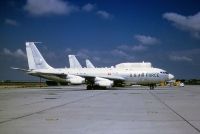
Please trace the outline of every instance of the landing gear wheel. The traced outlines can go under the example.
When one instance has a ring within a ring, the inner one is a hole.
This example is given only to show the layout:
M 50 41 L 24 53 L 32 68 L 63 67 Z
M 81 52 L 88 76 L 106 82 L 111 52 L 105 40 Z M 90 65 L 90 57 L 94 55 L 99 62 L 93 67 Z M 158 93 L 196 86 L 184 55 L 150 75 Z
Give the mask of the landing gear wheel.
M 91 85 L 87 85 L 87 90 L 92 90 L 92 86 Z
M 154 90 L 155 85 L 154 87 L 154 85 L 150 85 L 150 90 Z

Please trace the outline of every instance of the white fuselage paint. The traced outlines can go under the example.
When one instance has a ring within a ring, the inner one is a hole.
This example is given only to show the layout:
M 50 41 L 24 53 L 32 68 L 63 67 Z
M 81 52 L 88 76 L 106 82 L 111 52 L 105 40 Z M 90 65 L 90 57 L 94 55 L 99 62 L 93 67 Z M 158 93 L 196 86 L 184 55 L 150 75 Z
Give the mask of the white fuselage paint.
M 123 78 L 125 83 L 128 84 L 148 84 L 157 83 L 169 80 L 169 74 L 164 74 L 160 72 L 165 72 L 167 71 L 157 68 L 136 68 L 132 69 L 106 68 L 77 68 L 79 69 L 73 68 L 62 68 L 58 69 L 37 69 L 30 72 L 28 73 L 35 76 L 39 76 L 44 78 L 53 80 L 58 81 L 66 81 L 66 79 L 65 78 L 61 78 L 54 76 L 45 75 L 44 73 L 67 74 L 66 75 L 70 74 L 71 75 L 78 75 L 76 76 L 83 75 L 92 75 L 98 77 L 106 78 L 114 76 L 117 77 Z

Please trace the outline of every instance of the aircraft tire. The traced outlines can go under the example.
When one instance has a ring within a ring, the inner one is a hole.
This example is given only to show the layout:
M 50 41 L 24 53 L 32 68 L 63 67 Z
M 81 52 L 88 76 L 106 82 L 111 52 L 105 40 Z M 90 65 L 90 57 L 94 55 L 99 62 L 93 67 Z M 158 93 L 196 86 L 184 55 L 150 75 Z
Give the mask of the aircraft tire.
M 154 85 L 150 85 L 150 90 L 154 90 L 155 85 L 154 87 Z
M 91 85 L 87 85 L 86 89 L 87 87 L 87 90 L 92 90 L 93 89 Z

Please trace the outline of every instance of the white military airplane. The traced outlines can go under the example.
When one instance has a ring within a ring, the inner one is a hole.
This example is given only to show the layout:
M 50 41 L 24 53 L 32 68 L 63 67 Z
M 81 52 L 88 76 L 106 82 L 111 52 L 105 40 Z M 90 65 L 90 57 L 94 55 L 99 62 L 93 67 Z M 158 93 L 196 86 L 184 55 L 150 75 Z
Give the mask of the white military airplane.
M 81 64 L 79 62 L 75 56 L 76 55 L 68 55 L 70 68 L 82 68 Z
M 68 55 L 69 62 L 70 68 L 83 68 L 80 63 L 77 59 L 75 55 Z M 95 68 L 95 67 L 88 58 L 87 60 L 86 58 L 86 68 Z
M 77 59 L 75 55 L 68 55 L 69 62 L 70 68 L 82 68 L 81 64 L 80 63 Z M 86 59 L 86 67 L 89 68 L 95 68 L 95 66 L 91 63 L 89 59 Z
M 95 68 L 95 67 L 88 58 L 87 60 L 86 58 L 86 67 L 89 68 Z
M 81 84 L 85 83 L 87 85 L 87 89 L 94 89 L 98 87 L 109 87 L 121 85 L 132 84 L 137 84 L 146 85 L 150 86 L 150 89 L 154 89 L 154 88 L 156 84 L 161 82 L 170 80 L 174 78 L 175 77 L 171 74 L 167 73 L 165 70 L 157 68 L 139 68 L 135 69 L 121 68 L 114 68 L 116 67 L 110 68 L 54 68 L 47 64 L 47 63 L 36 47 L 34 42 L 26 42 L 26 49 L 28 61 L 29 69 L 12 68 L 14 69 L 21 70 L 27 72 L 27 74 L 40 77 L 51 80 L 59 82 L 68 82 L 72 84 Z

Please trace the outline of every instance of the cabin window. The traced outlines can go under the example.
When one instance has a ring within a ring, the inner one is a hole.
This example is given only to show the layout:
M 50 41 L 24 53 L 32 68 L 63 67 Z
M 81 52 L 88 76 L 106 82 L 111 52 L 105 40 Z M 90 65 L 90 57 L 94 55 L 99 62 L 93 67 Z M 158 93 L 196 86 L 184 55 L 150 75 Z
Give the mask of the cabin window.
M 108 73 L 108 75 L 111 75 L 111 73 Z

